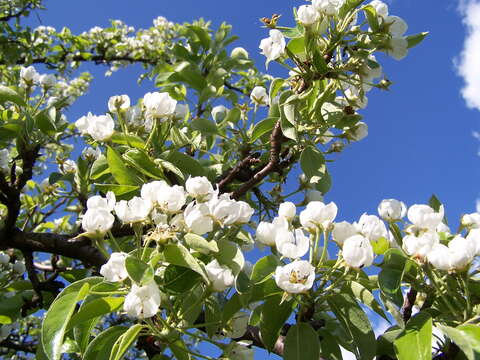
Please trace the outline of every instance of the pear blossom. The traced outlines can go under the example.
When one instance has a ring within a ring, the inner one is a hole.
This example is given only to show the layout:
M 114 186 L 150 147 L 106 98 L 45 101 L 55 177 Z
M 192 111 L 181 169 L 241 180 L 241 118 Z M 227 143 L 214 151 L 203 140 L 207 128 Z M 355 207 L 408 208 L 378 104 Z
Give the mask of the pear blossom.
M 276 217 L 272 223 L 266 222 L 260 222 L 257 227 L 256 232 L 256 240 L 260 243 L 264 245 L 270 246 L 274 246 L 277 233 L 280 233 L 288 231 L 288 224 L 287 220 L 283 217 Z
M 105 115 L 95 116 L 90 123 L 88 129 L 89 134 L 94 140 L 99 141 L 104 141 L 109 139 L 113 135 L 115 123 L 109 113 Z
M 249 58 L 249 55 L 247 51 L 242 47 L 237 47 L 233 49 L 230 54 L 230 57 L 235 59 L 246 60 Z
M 351 139 L 355 141 L 360 141 L 366 137 L 368 136 L 368 126 L 367 124 L 363 122 L 359 122 L 355 127 L 351 129 L 350 134 Z
M 39 80 L 40 85 L 46 89 L 48 89 L 54 87 L 56 83 L 56 77 L 52 74 L 44 74 L 40 76 L 39 76 L 38 80 Z
M 163 92 L 164 93 L 155 92 L 151 93 L 145 94 L 143 98 L 143 104 L 145 108 L 145 115 L 147 118 L 154 119 L 165 117 L 171 115 L 175 112 L 177 101 L 170 97 L 169 93 Z
M 206 265 L 206 269 L 207 275 L 210 280 L 212 284 L 212 290 L 218 292 L 222 292 L 234 284 L 235 279 L 233 273 L 231 269 L 224 265 L 219 264 L 217 260 L 210 261 L 210 263 Z
M 238 211 L 238 216 L 235 222 L 239 224 L 248 223 L 250 220 L 254 212 L 254 209 L 247 203 L 243 201 L 237 201 L 237 204 L 239 208 Z
M 25 263 L 22 261 L 16 260 L 13 265 L 12 268 L 12 269 L 16 274 L 21 275 L 25 273 L 26 269 Z
M 286 292 L 291 294 L 302 293 L 306 292 L 312 288 L 315 277 L 315 269 L 308 261 L 302 260 L 295 260 L 295 261 L 284 266 L 277 266 L 275 273 L 275 279 L 277 286 Z
M 130 99 L 128 95 L 116 95 L 118 96 L 113 96 L 109 98 L 108 103 L 108 107 L 109 111 L 113 113 L 118 111 L 127 110 L 130 106 Z
M 443 222 L 442 222 L 436 227 L 436 231 L 439 233 L 446 233 L 447 235 L 451 234 L 451 231 L 449 227 Z
M 290 202 L 285 202 L 281 204 L 280 204 L 278 212 L 279 216 L 284 217 L 289 220 L 293 219 L 295 217 L 296 213 L 296 207 L 294 203 Z
M 245 223 L 249 221 L 254 211 L 248 204 L 242 201 L 236 201 L 231 199 L 229 194 L 224 194 L 218 195 L 218 190 L 212 194 L 212 198 L 209 200 L 208 205 L 210 212 L 214 219 L 218 221 L 223 226 L 227 226 L 236 223 Z
M 276 29 L 269 30 L 269 37 L 262 40 L 259 47 L 262 50 L 261 54 L 266 56 L 268 62 L 275 60 L 284 55 L 285 51 L 286 43 L 284 36 L 280 31 Z
M 129 293 L 125 298 L 123 308 L 129 316 L 141 319 L 149 318 L 155 315 L 159 309 L 161 301 L 161 296 L 157 285 L 153 280 L 146 285 L 140 286 L 134 283 Z
M 320 12 L 326 15 L 334 16 L 337 15 L 344 2 L 344 0 L 312 0 L 312 4 L 315 9 Z
M 83 217 L 82 222 L 82 227 L 88 234 L 93 235 L 102 235 L 111 229 L 113 225 L 115 219 L 113 215 L 108 211 L 99 207 L 98 209 L 91 209 L 87 210 Z
M 65 174 L 71 173 L 75 173 L 77 170 L 77 166 L 76 162 L 70 159 L 69 159 L 65 161 L 64 161 L 60 168 L 60 171 Z
M 375 215 L 371 215 L 363 214 L 360 218 L 358 224 L 358 228 L 362 234 L 372 242 L 376 242 L 381 238 L 385 238 L 388 236 L 386 227 L 384 223 Z
M 362 79 L 367 82 L 372 82 L 373 80 L 382 76 L 382 68 L 378 63 L 376 57 L 373 55 L 369 55 L 368 58 L 371 62 L 366 62 L 361 66 L 360 70 L 360 74 Z M 377 66 L 370 65 L 373 63 L 379 65 Z
M 209 180 L 205 177 L 191 177 L 186 180 L 185 186 L 186 190 L 190 196 L 197 198 L 203 198 L 213 193 L 213 187 Z
M 117 282 L 125 280 L 128 276 L 128 274 L 125 266 L 125 262 L 127 254 L 123 252 L 115 252 L 110 255 L 110 258 L 107 263 L 103 265 L 100 269 L 100 274 L 108 281 L 113 282 Z
M 359 230 L 356 224 L 351 224 L 345 221 L 341 221 L 343 222 L 335 223 L 332 231 L 332 235 L 333 239 L 338 245 L 342 246 L 344 243 L 346 239 L 355 235 L 359 234 Z
M 313 6 L 309 5 L 303 5 L 298 8 L 297 13 L 298 20 L 301 24 L 306 25 L 306 26 L 311 25 L 317 22 L 319 18 L 319 14 L 318 12 Z
M 404 35 L 408 29 L 408 26 L 406 22 L 401 18 L 397 16 L 387 16 L 385 20 L 386 24 L 388 25 L 388 29 L 390 34 L 395 37 L 400 37 Z
M 439 238 L 438 234 L 434 231 L 428 231 L 418 236 L 412 235 L 408 235 L 403 238 L 403 248 L 408 255 L 421 259 L 425 258 L 435 245 L 439 244 Z
M 347 103 L 355 107 L 355 108 L 364 109 L 368 104 L 368 98 L 363 94 L 361 92 L 357 87 L 351 86 L 345 90 L 345 95 L 347 100 L 348 99 Z
M 141 191 L 141 197 L 146 200 L 150 201 L 154 206 L 160 206 L 164 211 L 171 212 L 177 212 L 182 208 L 186 201 L 186 196 L 184 188 L 178 185 L 170 186 L 164 181 L 155 181 L 143 185 Z
M 397 60 L 401 60 L 407 56 L 408 54 L 408 42 L 406 38 L 393 36 L 389 41 L 387 50 L 386 51 L 387 54 Z
M 89 125 L 92 120 L 92 119 L 94 116 L 90 111 L 88 114 L 79 118 L 75 123 L 76 128 L 77 128 L 82 135 L 88 134 L 88 131 Z
M 462 216 L 461 221 L 462 226 L 466 227 L 467 228 L 474 228 L 472 229 L 480 228 L 480 213 L 472 213 L 470 214 L 466 214 Z
M 300 213 L 300 222 L 304 227 L 310 229 L 308 230 L 314 229 L 318 226 L 322 227 L 324 230 L 329 228 L 335 218 L 337 214 L 338 209 L 335 203 L 331 202 L 327 205 L 322 202 L 318 201 L 314 201 L 307 204 L 306 208 Z
M 116 200 L 115 194 L 111 191 L 107 192 L 107 193 L 105 198 L 101 196 L 97 195 L 90 197 L 87 201 L 87 210 L 102 209 L 109 212 L 110 212 L 115 208 Z
M 142 110 L 141 106 L 137 105 L 128 108 L 125 113 L 125 117 L 127 124 L 131 125 L 132 126 L 140 126 L 145 125 L 142 121 Z M 150 129 L 145 129 L 148 130 Z
M 33 66 L 29 66 L 27 67 L 22 67 L 20 70 L 20 77 L 23 82 L 30 85 L 34 83 L 38 82 L 40 76 L 36 70 Z
M 382 200 L 378 207 L 378 212 L 381 218 L 389 222 L 397 221 L 402 219 L 406 215 L 407 211 L 406 205 L 402 202 L 395 199 L 386 199 Z
M 468 240 L 475 244 L 475 252 L 474 250 L 475 255 L 480 255 L 480 229 L 474 229 L 470 230 L 466 238 Z
M 224 120 L 227 114 L 228 110 L 224 105 L 220 105 L 213 107 L 211 113 L 212 117 L 216 122 L 220 122 Z
M 0 253 L 0 265 L 4 266 L 8 264 L 10 261 L 10 257 L 9 255 L 4 253 Z
M 378 0 L 372 0 L 368 5 L 372 6 L 376 11 L 377 15 L 382 18 L 387 18 L 389 12 L 388 5 L 382 1 Z
M 251 101 L 257 106 L 265 106 L 269 103 L 269 98 L 267 92 L 265 88 L 261 86 L 256 86 L 252 91 L 250 97 Z
M 466 239 L 460 236 L 457 236 L 449 242 L 447 246 L 440 244 L 435 245 L 427 255 L 428 261 L 437 269 L 446 271 L 457 270 L 461 270 L 465 269 L 475 256 L 476 248 L 476 244 L 470 239 Z
M 426 230 L 435 230 L 437 226 L 441 223 L 444 217 L 444 209 L 443 204 L 440 208 L 438 213 L 428 205 L 420 205 L 416 204 L 411 206 L 408 210 L 407 216 L 409 220 L 416 228 Z
M 448 271 L 452 269 L 450 258 L 450 251 L 448 247 L 442 244 L 437 244 L 428 252 L 427 257 L 428 262 L 437 269 L 440 270 Z
M 302 230 L 296 229 L 294 233 L 289 231 L 276 232 L 275 242 L 277 249 L 282 256 L 293 259 L 301 258 L 303 256 L 308 252 L 310 243 L 309 239 Z
M 366 267 L 370 266 L 373 262 L 374 258 L 374 254 L 373 249 L 370 243 L 369 239 L 361 235 L 355 235 L 345 240 L 342 249 L 342 254 L 344 259 L 348 266 L 355 268 L 359 268 Z
M 118 217 L 123 223 L 130 224 L 145 221 L 148 217 L 152 209 L 152 204 L 150 201 L 143 199 L 139 197 L 134 197 L 128 201 L 123 200 L 119 202 L 115 205 L 115 212 Z
M 210 218 L 210 213 L 207 205 L 203 203 L 197 204 L 191 202 L 184 211 L 184 220 L 187 227 L 194 233 L 198 235 L 202 235 L 209 232 L 213 230 L 213 221 L 211 217 Z
M 101 154 L 101 150 L 98 148 L 95 149 L 91 147 L 87 147 L 82 151 L 82 155 L 85 159 L 90 160 L 96 160 Z

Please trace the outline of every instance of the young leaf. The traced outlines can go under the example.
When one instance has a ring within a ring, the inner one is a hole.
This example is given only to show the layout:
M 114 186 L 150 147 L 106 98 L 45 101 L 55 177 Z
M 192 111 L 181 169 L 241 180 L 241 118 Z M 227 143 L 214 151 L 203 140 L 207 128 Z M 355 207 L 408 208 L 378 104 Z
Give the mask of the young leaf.
M 207 241 L 206 239 L 201 236 L 191 233 L 189 233 L 184 236 L 185 241 L 189 247 L 193 249 L 198 251 L 203 254 L 208 254 L 211 252 L 218 253 L 219 249 L 216 242 L 212 240 L 211 241 Z
M 285 360 L 318 360 L 320 356 L 320 347 L 319 336 L 309 324 L 305 323 L 299 323 L 289 329 L 287 336 L 285 340 L 284 357 Z
M 145 284 L 151 281 L 154 275 L 154 271 L 152 266 L 147 264 L 140 260 L 137 256 L 133 255 L 128 255 L 125 261 L 125 266 L 129 276 L 132 280 L 138 284 Z
M 145 325 L 137 324 L 131 327 L 119 337 L 113 346 L 112 351 L 110 355 L 109 360 L 121 360 L 128 349 L 136 339 L 141 331 Z
M 400 334 L 394 342 L 394 348 L 399 360 L 430 360 L 432 357 L 432 319 L 431 315 L 425 312 L 420 312 L 413 317 L 408 321 L 404 330 Z
M 130 169 L 126 167 L 122 158 L 117 151 L 110 147 L 107 147 L 107 160 L 111 172 L 116 181 L 121 185 L 129 185 L 133 186 L 139 184 L 141 182 L 134 172 Z
M 260 330 L 263 342 L 269 351 L 273 350 L 275 344 L 279 336 L 281 329 L 290 316 L 293 310 L 293 301 L 284 301 L 281 305 L 282 296 L 279 295 L 268 298 L 265 302 L 262 308 L 260 323 Z
M 166 262 L 179 266 L 188 268 L 194 271 L 203 277 L 206 282 L 209 283 L 208 277 L 204 269 L 194 257 L 190 253 L 183 245 L 179 244 L 166 244 L 163 254 Z

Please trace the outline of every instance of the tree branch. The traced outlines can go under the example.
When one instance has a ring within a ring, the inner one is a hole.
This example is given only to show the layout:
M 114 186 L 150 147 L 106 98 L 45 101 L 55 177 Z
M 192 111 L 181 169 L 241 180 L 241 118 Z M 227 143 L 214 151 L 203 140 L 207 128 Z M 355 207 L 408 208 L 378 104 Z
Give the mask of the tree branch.
M 281 128 L 280 121 L 278 121 L 275 126 L 272 132 L 270 140 L 270 157 L 269 162 L 248 181 L 244 184 L 232 194 L 232 199 L 238 199 L 249 191 L 253 187 L 262 181 L 266 177 L 271 173 L 276 170 L 278 165 L 280 161 L 280 155 L 281 147 L 283 140 L 283 134 Z
M 411 288 L 410 289 L 406 296 L 405 297 L 404 303 L 402 309 L 403 315 L 403 319 L 405 323 L 410 319 L 412 314 L 412 310 L 416 300 L 417 295 L 417 291 L 415 289 Z
M 36 352 L 36 344 L 30 343 L 24 343 L 24 344 L 11 341 L 11 340 L 6 339 L 0 342 L 0 348 L 5 348 L 17 351 L 19 351 L 27 353 L 31 353 L 35 354 Z
M 251 166 L 259 162 L 258 158 L 260 154 L 254 153 L 256 154 L 249 155 L 242 160 L 232 169 L 222 176 L 220 181 L 217 182 L 218 188 L 221 193 L 225 192 L 226 186 L 236 179 L 240 173 L 243 169 L 247 169 Z
M 6 22 L 12 19 L 21 17 L 27 11 L 31 8 L 33 4 L 29 2 L 29 3 L 21 8 L 18 12 L 14 13 L 10 13 L 10 14 L 6 16 L 0 17 L 0 22 Z

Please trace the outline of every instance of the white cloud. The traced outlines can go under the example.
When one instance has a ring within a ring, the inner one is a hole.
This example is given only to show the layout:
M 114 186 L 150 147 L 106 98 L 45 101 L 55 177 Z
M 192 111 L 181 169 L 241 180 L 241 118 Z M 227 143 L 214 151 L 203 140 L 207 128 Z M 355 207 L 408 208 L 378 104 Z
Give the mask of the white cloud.
M 462 90 L 462 95 L 466 102 L 469 108 L 480 110 L 480 0 L 461 0 L 459 9 L 463 17 L 463 21 L 466 27 L 467 35 L 464 43 L 464 47 L 460 58 L 456 60 L 458 74 L 463 77 L 465 84 Z

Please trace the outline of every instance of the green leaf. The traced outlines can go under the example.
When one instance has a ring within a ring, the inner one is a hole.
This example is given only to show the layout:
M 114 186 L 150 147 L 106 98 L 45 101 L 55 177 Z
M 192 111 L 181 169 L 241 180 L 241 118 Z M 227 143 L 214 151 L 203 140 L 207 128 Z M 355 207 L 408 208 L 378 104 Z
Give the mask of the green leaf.
M 278 259 L 273 255 L 268 255 L 258 260 L 253 267 L 251 276 L 251 280 L 254 284 L 258 284 L 264 282 L 272 277 L 279 263 Z
M 137 191 L 139 188 L 139 186 L 128 185 L 108 184 L 101 184 L 95 183 L 95 186 L 96 190 L 105 193 L 109 192 L 107 191 L 113 191 L 116 196 L 120 196 L 128 194 Z
M 0 324 L 10 324 L 14 322 L 18 317 L 20 315 L 22 306 L 24 302 L 22 294 L 17 294 L 10 297 L 2 297 L 0 301 Z
M 204 49 L 207 50 L 211 47 L 210 46 L 211 41 L 209 33 L 204 29 L 198 26 L 197 26 L 189 25 L 191 26 L 187 26 L 187 28 L 193 31 L 199 39 Z
M 374 32 L 378 32 L 380 30 L 380 26 L 378 20 L 378 16 L 376 10 L 373 6 L 369 5 L 363 8 L 364 12 L 369 24 L 371 28 Z
M 126 167 L 122 158 L 117 151 L 107 145 L 107 160 L 111 172 L 116 181 L 121 185 L 130 185 L 132 186 L 137 185 L 141 182 L 134 172 L 130 169 Z
M 316 176 L 322 178 L 325 172 L 325 159 L 322 153 L 315 147 L 311 146 L 307 146 L 303 151 L 300 157 L 300 163 L 302 170 L 309 179 Z
M 141 138 L 135 135 L 130 134 L 126 135 L 122 133 L 114 133 L 110 139 L 110 141 L 116 144 L 124 145 L 128 145 L 134 147 L 138 149 L 144 149 L 145 145 L 145 141 Z
M 205 176 L 205 168 L 197 160 L 192 157 L 176 151 L 167 151 L 161 154 L 161 158 L 171 163 L 179 169 L 180 169 L 185 176 L 185 178 L 188 178 L 188 175 L 195 176 Z
M 93 162 L 90 173 L 90 178 L 95 180 L 106 174 L 110 174 L 110 170 L 106 157 L 103 155 L 101 155 Z
M 456 328 L 450 327 L 443 325 L 437 325 L 443 333 L 447 335 L 462 351 L 464 353 L 468 360 L 476 360 L 480 359 L 480 328 L 476 325 L 463 325 Z
M 207 275 L 205 270 L 200 264 L 190 253 L 183 245 L 179 244 L 167 244 L 164 249 L 163 254 L 165 258 L 165 261 L 171 264 L 191 269 L 200 275 L 205 280 L 207 284 L 210 282 Z
M 287 47 L 289 51 L 295 55 L 300 55 L 305 54 L 305 41 L 304 37 L 299 37 L 293 39 L 289 41 Z
M 225 118 L 222 123 L 226 124 L 231 123 L 236 124 L 240 118 L 241 116 L 241 111 L 239 108 L 235 107 L 231 109 L 230 109 L 227 114 Z
M 288 121 L 283 111 L 281 112 L 280 123 L 283 135 L 286 137 L 293 140 L 297 141 L 298 137 L 296 128 Z
M 77 313 L 73 315 L 70 321 L 68 328 L 70 329 L 75 327 L 87 321 L 112 312 L 118 310 L 124 301 L 124 297 L 100 297 L 82 305 Z
M 328 297 L 327 301 L 330 308 L 350 338 L 349 340 L 358 358 L 365 360 L 373 359 L 376 352 L 376 347 L 375 335 L 373 331 L 369 320 L 367 316 L 358 304 L 353 296 L 347 293 L 342 293 Z
M 191 233 L 187 233 L 184 237 L 186 244 L 191 248 L 203 254 L 208 254 L 211 252 L 218 253 L 219 249 L 216 242 L 212 240 L 211 241 L 207 241 L 206 239 L 201 236 Z
M 218 253 L 214 255 L 220 264 L 225 265 L 230 268 L 236 276 L 243 268 L 245 261 L 243 254 L 238 245 L 228 240 L 222 239 L 217 242 L 218 248 L 219 249 Z
M 371 292 L 361 284 L 355 281 L 351 281 L 346 284 L 350 289 L 355 298 L 357 299 L 372 310 L 382 317 L 387 321 L 389 321 L 381 306 L 377 301 Z
M 236 277 L 235 280 L 235 288 L 239 294 L 244 294 L 248 292 L 251 288 L 252 284 L 248 276 L 244 271 L 240 271 Z
M 218 133 L 217 124 L 214 122 L 207 119 L 202 118 L 193 119 L 191 123 L 192 129 L 200 131 L 202 134 L 207 135 L 217 134 Z
M 283 358 L 286 360 L 318 360 L 320 356 L 320 346 L 319 337 L 315 330 L 307 323 L 299 323 L 289 329 L 285 342 L 284 354 Z
M 285 83 L 285 79 L 280 78 L 276 78 L 271 82 L 269 90 L 270 104 L 272 104 L 274 99 L 282 88 L 284 83 Z
M 407 36 L 408 48 L 412 48 L 420 44 L 426 37 L 429 33 L 427 32 L 423 32 L 415 35 Z
M 128 349 L 133 343 L 136 339 L 141 331 L 143 330 L 144 326 L 140 324 L 137 324 L 132 326 L 125 332 L 119 337 L 113 346 L 112 351 L 109 358 L 111 360 L 118 360 L 122 359 Z
M 205 326 L 207 331 L 207 335 L 211 338 L 219 332 L 222 319 L 222 312 L 218 300 L 214 296 L 210 296 L 205 302 L 205 321 L 207 325 Z
M 262 307 L 260 323 L 260 329 L 262 340 L 265 345 L 267 350 L 272 351 L 283 326 L 290 316 L 293 310 L 294 305 L 294 301 L 284 301 L 281 305 L 282 296 L 274 296 L 267 299 Z
M 35 117 L 35 123 L 36 125 L 44 134 L 52 136 L 56 133 L 57 129 L 55 125 L 55 119 L 52 119 L 52 118 L 47 110 L 41 110 Z
M 134 150 L 130 150 L 126 152 L 123 156 L 128 163 L 142 173 L 149 177 L 156 179 L 165 179 L 163 172 L 150 158 L 143 150 L 135 149 Z
M 0 86 L 0 103 L 3 103 L 7 101 L 12 102 L 20 106 L 24 107 L 27 105 L 26 104 L 22 97 L 14 90 L 8 87 L 1 85 Z
M 193 271 L 188 268 L 174 265 L 168 265 L 164 272 L 163 277 L 164 282 L 163 286 L 170 291 L 178 293 L 182 293 L 186 292 L 194 287 L 198 283 L 201 278 L 199 274 Z
M 271 117 L 264 119 L 257 123 L 254 127 L 252 132 L 251 137 L 249 142 L 252 143 L 254 142 L 263 135 L 272 131 L 275 125 L 279 119 L 278 117 Z
M 429 203 L 430 207 L 431 207 L 437 212 L 439 212 L 440 208 L 442 205 L 441 201 L 435 196 L 437 195 L 432 194 L 431 198 L 429 199 Z
M 147 264 L 140 260 L 137 256 L 130 254 L 125 260 L 125 266 L 129 276 L 132 280 L 138 284 L 143 285 L 152 281 L 154 274 L 154 270 L 152 266 Z
M 401 290 L 401 286 L 406 266 L 407 259 L 403 253 L 403 252 L 397 249 L 389 249 L 384 255 L 384 261 L 381 267 L 382 269 L 378 276 L 378 284 L 383 294 L 400 308 L 403 304 L 403 296 Z
M 46 356 L 51 360 L 59 360 L 62 354 L 62 347 L 68 323 L 74 312 L 77 304 L 79 301 L 83 300 L 88 292 L 89 287 L 89 283 L 83 283 L 80 289 L 76 286 L 72 289 L 67 288 L 62 291 L 52 304 L 46 314 L 42 324 L 41 333 L 41 340 Z
M 399 360 L 428 360 L 432 359 L 432 318 L 430 314 L 424 312 L 420 312 L 410 319 L 407 323 L 405 328 L 394 342 L 394 348 Z
M 187 345 L 186 347 L 185 343 L 180 339 L 175 342 L 171 344 L 170 343 L 170 348 L 174 356 L 175 356 L 174 359 L 179 360 L 192 360 L 192 358 L 188 352 Z

